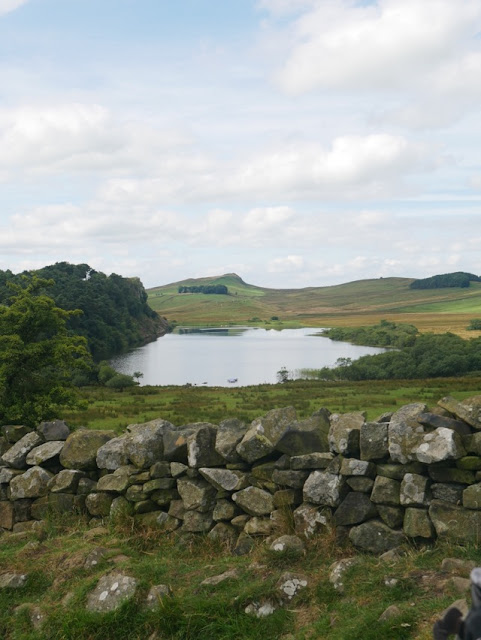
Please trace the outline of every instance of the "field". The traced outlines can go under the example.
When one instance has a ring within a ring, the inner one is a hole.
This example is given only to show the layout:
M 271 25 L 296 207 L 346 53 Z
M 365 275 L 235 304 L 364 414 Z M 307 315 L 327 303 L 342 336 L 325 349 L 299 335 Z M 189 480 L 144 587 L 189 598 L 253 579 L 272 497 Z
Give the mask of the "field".
M 170 321 L 182 324 L 205 325 L 234 324 L 239 323 L 266 324 L 278 327 L 307 326 L 355 326 L 375 324 L 382 319 L 413 324 L 423 331 L 445 332 L 450 331 L 466 337 L 472 334 L 465 330 L 471 319 L 481 316 L 481 283 L 472 282 L 469 288 L 455 288 L 424 290 L 409 290 L 410 278 L 386 278 L 359 281 L 328 287 L 310 287 L 302 289 L 269 289 L 247 284 L 233 273 L 224 276 L 183 281 L 149 289 L 149 305 Z M 179 294 L 177 287 L 182 285 L 206 284 L 226 284 L 230 295 Z

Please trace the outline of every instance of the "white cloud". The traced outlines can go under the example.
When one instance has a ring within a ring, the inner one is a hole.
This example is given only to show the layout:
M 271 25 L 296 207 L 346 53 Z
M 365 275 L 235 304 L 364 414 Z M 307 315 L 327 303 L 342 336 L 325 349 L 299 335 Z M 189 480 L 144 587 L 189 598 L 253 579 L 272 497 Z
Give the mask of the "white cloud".
M 269 262 L 267 268 L 270 273 L 285 273 L 300 272 L 304 268 L 305 262 L 303 256 L 297 255 L 287 255 L 287 256 L 274 259 Z
M 468 38 L 474 38 L 480 29 L 481 7 L 479 0 L 423 0 L 380 0 L 376 4 L 361 5 L 343 0 L 321 0 L 296 21 L 294 28 L 294 41 L 285 64 L 279 74 L 279 81 L 287 92 L 297 94 L 317 88 L 366 89 L 380 89 L 411 86 L 420 82 L 425 82 L 426 74 L 437 70 L 459 53 L 459 48 Z
M 0 17 L 5 14 L 13 11 L 17 9 L 28 2 L 30 0 L 0 0 Z

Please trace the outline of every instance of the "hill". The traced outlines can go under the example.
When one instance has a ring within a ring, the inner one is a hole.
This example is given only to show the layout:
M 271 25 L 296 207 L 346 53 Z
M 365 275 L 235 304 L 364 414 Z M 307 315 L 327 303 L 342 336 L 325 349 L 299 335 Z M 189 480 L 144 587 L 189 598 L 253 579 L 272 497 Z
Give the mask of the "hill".
M 398 277 L 362 280 L 326 287 L 310 287 L 299 289 L 270 289 L 246 283 L 235 273 L 226 275 L 186 280 L 152 288 L 147 291 L 150 306 L 172 322 L 203 325 L 207 324 L 258 323 L 263 322 L 274 325 L 279 321 L 284 326 L 358 326 L 377 323 L 381 319 L 415 324 L 420 330 L 449 331 L 464 335 L 471 319 L 481 316 L 481 282 L 471 282 L 470 288 L 412 289 L 411 285 L 416 279 Z M 228 287 L 229 295 L 218 296 L 199 294 L 178 294 L 179 286 L 209 285 L 222 284 Z
M 16 275 L 9 271 L 0 271 L 0 303 L 9 299 L 10 291 L 6 285 L 8 281 L 21 282 L 22 276 L 34 273 L 41 278 L 51 279 L 55 282 L 46 293 L 53 298 L 58 306 L 66 310 L 81 309 L 83 314 L 69 319 L 69 327 L 73 333 L 86 337 L 94 360 L 98 361 L 123 351 L 131 347 L 138 346 L 152 340 L 165 333 L 167 329 L 167 322 L 147 305 L 147 294 L 139 278 L 124 278 L 116 274 L 106 275 L 93 269 L 87 264 L 74 265 L 66 262 L 60 262 L 35 271 Z

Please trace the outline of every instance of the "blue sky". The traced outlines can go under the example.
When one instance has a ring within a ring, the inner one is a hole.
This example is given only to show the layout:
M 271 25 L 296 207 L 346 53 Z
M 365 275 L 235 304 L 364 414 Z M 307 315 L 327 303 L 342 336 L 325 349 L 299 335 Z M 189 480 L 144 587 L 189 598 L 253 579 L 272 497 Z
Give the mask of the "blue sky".
M 100 271 L 139 276 L 148 287 L 188 278 L 235 272 L 249 282 L 270 288 L 317 286 L 383 276 L 419 277 L 461 269 L 481 274 L 481 82 L 481 0 L 223 0 L 0 0 L 0 268 L 16 272 L 60 261 L 86 262 Z

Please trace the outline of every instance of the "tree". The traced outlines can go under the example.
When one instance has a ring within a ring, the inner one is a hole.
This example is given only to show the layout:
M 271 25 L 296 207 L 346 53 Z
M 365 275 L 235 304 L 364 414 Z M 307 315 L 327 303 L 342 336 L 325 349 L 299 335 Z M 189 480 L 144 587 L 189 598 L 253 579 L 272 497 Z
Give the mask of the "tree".
M 139 371 L 134 371 L 132 375 L 135 380 L 139 383 L 141 377 L 142 379 L 143 377 L 143 372 Z
M 78 406 L 79 398 L 73 383 L 73 376 L 80 371 L 88 370 L 91 365 L 91 357 L 87 349 L 85 337 L 71 335 L 67 328 L 68 319 L 81 312 L 77 310 L 67 311 L 57 307 L 53 299 L 44 294 L 46 289 L 54 284 L 52 280 L 24 276 L 22 284 L 8 283 L 11 294 L 4 306 L 0 306 L 0 423 L 22 423 L 33 426 L 44 420 L 57 417 L 61 408 Z
M 281 369 L 277 371 L 277 381 L 280 383 L 284 383 L 288 382 L 289 378 L 289 372 L 285 366 L 284 365 Z
M 139 383 L 135 381 L 131 375 L 125 374 L 117 373 L 110 378 L 105 384 L 105 386 L 110 388 L 117 389 L 121 391 L 125 388 L 135 386 L 139 384 Z

